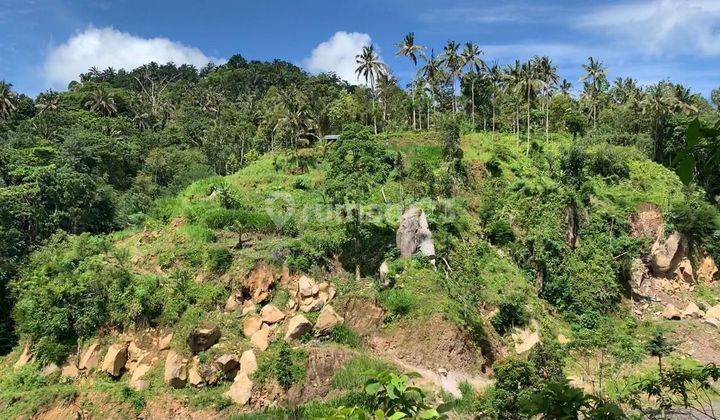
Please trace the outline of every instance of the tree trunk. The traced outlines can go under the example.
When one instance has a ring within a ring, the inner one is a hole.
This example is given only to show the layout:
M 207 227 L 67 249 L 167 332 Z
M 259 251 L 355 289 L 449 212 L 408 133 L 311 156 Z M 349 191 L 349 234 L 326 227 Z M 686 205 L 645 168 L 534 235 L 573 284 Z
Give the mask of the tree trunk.
M 472 110 L 472 117 L 473 131 L 475 131 L 475 100 L 474 87 L 475 83 L 474 78 L 471 85 L 471 90 Z
M 546 105 L 546 110 L 545 108 L 546 114 L 546 128 L 545 126 L 546 142 L 547 142 L 549 138 L 549 112 L 550 98 L 548 95 L 548 99 Z

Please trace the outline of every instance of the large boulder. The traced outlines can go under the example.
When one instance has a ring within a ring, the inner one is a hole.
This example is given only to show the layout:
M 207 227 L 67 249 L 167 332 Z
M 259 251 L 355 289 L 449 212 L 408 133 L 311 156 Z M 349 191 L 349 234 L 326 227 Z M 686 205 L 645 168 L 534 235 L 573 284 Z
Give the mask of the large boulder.
M 319 291 L 319 287 L 317 283 L 312 279 L 302 274 L 298 282 L 298 288 L 299 294 L 301 298 L 305 298 L 317 295 Z
M 246 317 L 243 321 L 243 334 L 248 338 L 252 337 L 255 333 L 261 329 L 263 321 L 261 317 L 257 315 L 251 315 Z
M 678 232 L 674 232 L 664 241 L 657 240 L 653 245 L 651 251 L 651 258 L 650 258 L 652 270 L 655 276 L 661 277 L 665 277 L 674 272 L 680 262 L 689 255 L 689 245 L 686 237 L 682 234 Z
M 304 315 L 298 314 L 289 320 L 285 336 L 285 340 L 288 341 L 298 339 L 308 332 L 312 330 L 313 326 L 307 319 Z
M 144 379 L 145 375 L 151 370 L 152 366 L 149 364 L 139 364 L 136 368 L 132 374 L 130 381 L 130 387 L 135 390 L 138 391 L 148 389 L 150 384 L 148 379 Z
M 683 258 L 678 264 L 676 268 L 674 273 L 675 279 L 682 281 L 689 284 L 694 284 L 695 282 L 694 270 L 690 261 L 688 258 Z
M 255 345 L 259 350 L 264 351 L 268 348 L 270 341 L 270 337 L 271 331 L 268 327 L 263 329 L 261 329 L 252 335 L 250 338 L 251 343 Z
M 393 281 L 392 280 L 394 279 L 389 278 L 389 273 L 390 269 L 389 265 L 387 261 L 383 261 L 379 268 L 379 272 L 380 282 L 381 286 L 385 288 L 392 286 Z
M 90 370 L 98 367 L 99 361 L 99 352 L 100 342 L 96 340 L 88 345 L 83 351 L 79 360 L 78 367 L 81 370 Z
M 694 318 L 698 319 L 703 317 L 704 313 L 694 302 L 690 302 L 682 312 L 682 314 L 681 314 L 683 318 Z
M 253 383 L 245 373 L 239 373 L 235 378 L 235 379 L 229 390 L 224 394 L 236 404 L 243 405 L 247 404 L 252 395 Z
M 317 334 L 321 335 L 329 333 L 335 326 L 340 324 L 345 320 L 337 314 L 331 305 L 326 305 L 322 310 L 319 315 L 314 328 Z
M 168 352 L 164 368 L 164 383 L 174 388 L 182 388 L 186 385 L 188 377 L 187 368 L 187 364 L 181 355 L 172 350 Z
M 162 351 L 171 349 L 170 348 L 173 336 L 173 335 L 172 331 L 159 339 L 158 344 L 158 350 Z
M 244 283 L 243 288 L 244 295 L 249 297 L 254 303 L 260 303 L 268 299 L 272 288 L 277 278 L 276 272 L 270 267 L 266 265 L 257 265 L 250 273 Z
M 128 344 L 115 344 L 110 346 L 103 361 L 102 370 L 114 377 L 119 377 L 127 360 L 128 352 Z
M 261 309 L 260 314 L 263 322 L 267 324 L 274 324 L 284 319 L 285 318 L 285 314 L 272 304 L 267 304 Z
M 712 318 L 716 319 L 720 321 L 720 304 L 719 304 L 709 308 L 706 312 L 705 315 L 706 318 Z
M 240 360 L 240 370 L 238 374 L 244 374 L 250 377 L 257 369 L 257 364 L 256 357 L 253 350 L 247 350 L 242 353 Z
M 228 354 L 224 354 L 216 359 L 214 362 L 215 366 L 223 373 L 226 375 L 231 375 L 237 371 L 240 367 L 240 360 L 234 355 Z
M 401 217 L 396 234 L 396 244 L 402 258 L 408 258 L 417 252 L 420 252 L 431 260 L 434 265 L 435 253 L 435 248 L 428 222 L 425 213 L 415 206 L 411 206 Z
M 672 320 L 680 320 L 682 317 L 682 313 L 672 304 L 668 304 L 664 309 L 662 313 L 662 315 L 665 319 Z
M 651 294 L 649 288 L 649 282 L 646 281 L 650 276 L 649 270 L 643 261 L 639 258 L 632 259 L 630 270 L 630 277 L 629 284 L 633 299 L 634 298 L 644 298 Z
M 207 350 L 220 340 L 220 330 L 218 326 L 214 326 L 210 328 L 195 328 L 190 334 L 188 338 L 188 345 L 194 354 Z

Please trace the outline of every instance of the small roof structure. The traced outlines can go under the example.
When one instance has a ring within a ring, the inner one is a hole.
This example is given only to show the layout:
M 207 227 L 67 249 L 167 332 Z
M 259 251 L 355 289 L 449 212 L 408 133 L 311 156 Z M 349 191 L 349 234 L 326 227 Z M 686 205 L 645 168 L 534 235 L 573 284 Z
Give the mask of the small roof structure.
M 334 134 L 330 134 L 332 135 L 325 135 L 324 138 L 327 142 L 331 142 L 336 141 L 340 138 L 340 135 Z

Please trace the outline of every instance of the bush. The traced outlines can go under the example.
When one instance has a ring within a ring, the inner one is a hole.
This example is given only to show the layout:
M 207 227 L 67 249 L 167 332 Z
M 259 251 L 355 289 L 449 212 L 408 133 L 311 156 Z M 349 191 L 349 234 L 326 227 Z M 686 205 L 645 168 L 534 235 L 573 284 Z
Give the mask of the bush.
M 391 289 L 380 292 L 379 303 L 386 308 L 390 313 L 391 318 L 399 317 L 408 314 L 415 302 L 415 297 L 409 292 L 403 289 Z
M 491 319 L 491 323 L 498 333 L 503 334 L 512 328 L 512 327 L 525 325 L 529 321 L 529 316 L 525 309 L 525 299 L 520 296 L 513 296 L 500 303 L 498 311 Z
M 343 323 L 335 326 L 330 332 L 330 339 L 336 343 L 345 345 L 349 347 L 356 348 L 360 346 L 361 340 L 357 333 L 356 333 L 345 324 Z
M 675 229 L 687 235 L 691 241 L 701 244 L 712 239 L 714 233 L 720 229 L 720 216 L 716 207 L 699 197 L 692 197 L 687 200 L 676 202 L 672 207 L 670 211 L 669 220 Z
M 496 245 L 504 245 L 512 242 L 515 240 L 515 236 L 511 226 L 506 220 L 501 218 L 497 219 L 490 223 L 487 235 L 490 242 Z

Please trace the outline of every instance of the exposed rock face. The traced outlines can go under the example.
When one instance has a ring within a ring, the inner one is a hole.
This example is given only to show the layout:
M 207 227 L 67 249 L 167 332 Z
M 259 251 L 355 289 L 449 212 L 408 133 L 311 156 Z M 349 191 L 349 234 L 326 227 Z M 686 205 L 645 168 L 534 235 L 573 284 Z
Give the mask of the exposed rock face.
M 718 271 L 718 269 L 713 258 L 709 255 L 704 255 L 700 261 L 697 271 L 697 278 L 700 280 L 709 281 L 713 281 Z
M 651 265 L 654 275 L 661 277 L 666 277 L 673 272 L 681 261 L 688 256 L 689 252 L 688 242 L 684 235 L 678 232 L 673 232 L 663 243 L 659 240 L 654 243 L 651 250 Z
M 209 328 L 201 328 L 193 330 L 188 337 L 188 345 L 193 353 L 198 353 L 207 350 L 220 340 L 220 329 L 216 326 Z
M 241 405 L 247 404 L 252 395 L 253 383 L 245 373 L 240 373 L 236 376 L 232 385 L 225 395 L 235 403 Z
M 288 323 L 287 330 L 285 336 L 285 340 L 288 341 L 294 340 L 300 338 L 304 334 L 312 330 L 313 326 L 307 319 L 303 314 L 299 314 L 292 317 Z
M 262 326 L 262 318 L 256 315 L 252 315 L 247 317 L 243 320 L 243 334 L 248 338 L 252 337 L 257 331 L 259 331 Z
M 238 297 L 235 293 L 232 293 L 228 298 L 225 305 L 225 311 L 230 312 L 231 312 L 235 311 L 241 307 L 242 299 Z
M 302 402 L 307 402 L 316 399 L 325 397 L 332 388 L 332 380 L 335 375 L 349 359 L 353 357 L 354 354 L 345 349 L 337 348 L 317 348 L 309 351 L 305 380 L 300 397 Z
M 319 291 L 319 287 L 315 281 L 304 275 L 299 278 L 298 285 L 299 295 L 303 298 L 310 297 L 316 295 Z
M 331 305 L 326 305 L 320 313 L 317 320 L 314 328 L 317 334 L 320 335 L 329 333 L 335 326 L 340 324 L 345 320 L 337 314 Z
M 646 281 L 651 275 L 648 268 L 640 258 L 634 258 L 631 264 L 630 271 L 631 269 L 629 283 L 630 289 L 634 298 L 644 298 L 649 296 L 652 294 L 650 290 L 650 284 Z
M 250 377 L 257 369 L 257 363 L 255 355 L 253 350 L 247 350 L 242 353 L 240 360 L 240 370 L 239 374 L 244 374 Z
M 668 304 L 663 311 L 662 315 L 665 319 L 672 320 L 680 320 L 682 316 L 681 312 L 672 304 Z
M 50 363 L 42 368 L 40 374 L 45 377 L 53 375 L 60 371 L 60 367 L 59 367 L 54 363 Z
M 579 240 L 580 240 L 578 232 L 579 230 L 579 220 L 578 209 L 575 203 L 565 206 L 564 215 L 566 227 L 565 238 L 566 243 L 571 249 L 575 249 L 579 244 Z
M 69 359 L 61 367 L 61 378 L 76 378 L 79 374 L 79 370 L 76 365 L 74 361 Z
M 360 297 L 356 297 L 349 300 L 344 312 L 344 318 L 347 325 L 353 330 L 359 334 L 363 335 L 367 335 L 377 330 L 382 323 L 384 316 L 384 311 L 369 298 Z
M 271 268 L 265 265 L 258 265 L 253 269 L 244 283 L 244 295 L 249 297 L 254 303 L 261 303 L 269 298 L 271 289 L 277 278 L 275 271 Z
M 79 362 L 78 366 L 80 370 L 89 370 L 93 369 L 97 367 L 99 363 L 99 349 L 100 343 L 96 340 L 91 343 L 88 346 L 82 353 Z
M 664 222 L 662 214 L 658 206 L 651 203 L 644 203 L 637 206 L 636 213 L 630 215 L 628 219 L 631 234 L 636 237 L 646 237 L 654 239 L 661 238 L 664 234 Z
M 261 309 L 260 314 L 262 318 L 262 321 L 268 324 L 274 324 L 284 319 L 285 318 L 285 314 L 272 304 L 267 304 Z
M 32 356 L 31 352 L 30 351 L 30 347 L 28 343 L 26 343 L 21 354 L 18 359 L 13 366 L 14 369 L 17 370 L 24 366 L 31 360 Z
M 536 345 L 540 342 L 540 337 L 537 331 L 533 331 L 530 327 L 527 327 L 523 329 L 516 328 L 512 336 L 515 341 L 515 351 L 518 355 L 526 352 L 532 349 Z
M 197 365 L 192 365 L 188 370 L 188 376 L 187 383 L 194 387 L 201 387 L 204 383 L 203 377 L 201 375 L 199 369 Z
M 171 350 L 168 353 L 164 368 L 164 382 L 168 385 L 174 388 L 181 388 L 185 387 L 188 378 L 187 369 L 187 365 L 181 355 Z
M 240 361 L 235 355 L 225 354 L 216 359 L 214 363 L 217 368 L 222 372 L 227 375 L 232 374 L 237 371 L 240 367 Z
M 102 370 L 114 377 L 119 377 L 127 360 L 127 350 L 128 348 L 127 344 L 115 344 L 110 346 L 105 356 L 102 366 Z
M 402 258 L 409 258 L 418 251 L 430 259 L 434 265 L 435 253 L 434 243 L 426 216 L 423 211 L 412 205 L 402 216 L 396 234 L 396 244 Z

